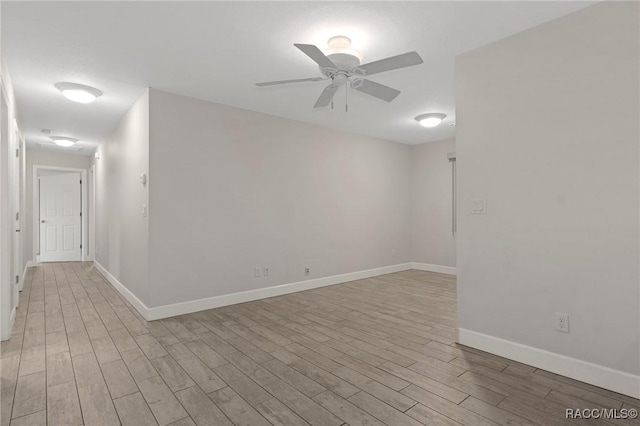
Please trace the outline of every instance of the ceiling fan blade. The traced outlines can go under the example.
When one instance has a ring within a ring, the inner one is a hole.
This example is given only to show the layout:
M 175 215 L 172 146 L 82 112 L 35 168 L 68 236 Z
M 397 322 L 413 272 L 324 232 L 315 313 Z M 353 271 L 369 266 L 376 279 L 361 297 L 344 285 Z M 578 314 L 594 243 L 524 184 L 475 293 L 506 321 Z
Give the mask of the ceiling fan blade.
M 299 49 L 308 56 L 319 65 L 324 68 L 337 68 L 335 64 L 315 45 L 301 44 L 295 44 L 293 45 Z
M 319 77 L 315 77 L 313 78 L 295 79 L 289 80 L 275 81 L 256 83 L 256 86 L 268 86 L 293 83 L 316 81 L 320 81 L 325 80 L 328 78 Z
M 335 94 L 339 87 L 340 86 L 331 84 L 325 88 L 316 102 L 313 108 L 318 108 L 326 106 L 331 102 Z
M 414 51 L 380 60 L 365 64 L 358 67 L 364 71 L 366 75 L 370 75 L 388 71 L 407 67 L 422 64 L 423 60 L 418 53 Z
M 352 88 L 385 101 L 390 102 L 396 98 L 401 92 L 388 86 L 377 83 L 370 80 L 364 79 L 360 85 L 356 85 L 352 84 Z

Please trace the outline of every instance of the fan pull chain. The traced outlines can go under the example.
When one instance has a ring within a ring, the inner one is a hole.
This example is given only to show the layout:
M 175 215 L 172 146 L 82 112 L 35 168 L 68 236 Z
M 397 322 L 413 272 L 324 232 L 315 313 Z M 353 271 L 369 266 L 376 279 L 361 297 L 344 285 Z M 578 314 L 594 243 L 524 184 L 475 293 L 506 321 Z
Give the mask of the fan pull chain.
M 345 84 L 345 112 L 348 112 L 348 84 Z
M 334 110 L 334 104 L 332 99 L 331 104 L 331 109 Z

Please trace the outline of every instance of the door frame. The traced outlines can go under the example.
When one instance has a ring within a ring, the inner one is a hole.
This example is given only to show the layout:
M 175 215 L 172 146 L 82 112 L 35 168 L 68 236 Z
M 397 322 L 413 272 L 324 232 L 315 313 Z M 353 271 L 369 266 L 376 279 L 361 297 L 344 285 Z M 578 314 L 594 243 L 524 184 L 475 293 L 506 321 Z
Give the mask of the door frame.
M 14 293 L 15 305 L 19 307 L 19 292 L 23 291 L 24 281 L 24 262 L 23 264 L 24 229 L 26 222 L 24 217 L 25 211 L 23 204 L 25 198 L 24 193 L 24 183 L 25 149 L 24 138 L 19 129 L 16 122 L 14 129 L 15 140 L 14 138 L 16 152 L 14 174 L 14 221 L 14 262 L 15 274 L 18 278 L 16 285 L 16 290 Z
M 16 287 L 13 274 L 14 264 L 13 260 L 14 254 L 15 221 L 14 200 L 13 191 L 16 189 L 12 170 L 15 165 L 13 154 L 14 145 L 12 127 L 16 125 L 15 120 L 11 120 L 11 104 L 4 76 L 0 75 L 0 194 L 0 334 L 0 340 L 6 340 L 10 338 L 16 315 L 15 292 Z M 8 150 L 6 158 L 3 153 L 4 149 Z
M 39 263 L 40 240 L 39 235 L 39 231 L 40 227 L 39 218 L 40 205 L 39 200 L 38 170 L 49 170 L 75 172 L 80 172 L 82 181 L 81 190 L 81 210 L 82 214 L 81 219 L 81 227 L 82 237 L 81 242 L 82 246 L 81 255 L 81 261 L 86 261 L 91 259 L 91 252 L 88 245 L 87 224 L 87 218 L 89 217 L 92 224 L 94 220 L 92 210 L 87 216 L 87 188 L 89 184 L 87 178 L 87 170 L 79 168 L 55 167 L 56 166 L 38 165 L 33 164 L 32 190 L 33 200 L 32 205 L 33 229 L 32 233 L 33 245 L 33 258 L 36 263 Z

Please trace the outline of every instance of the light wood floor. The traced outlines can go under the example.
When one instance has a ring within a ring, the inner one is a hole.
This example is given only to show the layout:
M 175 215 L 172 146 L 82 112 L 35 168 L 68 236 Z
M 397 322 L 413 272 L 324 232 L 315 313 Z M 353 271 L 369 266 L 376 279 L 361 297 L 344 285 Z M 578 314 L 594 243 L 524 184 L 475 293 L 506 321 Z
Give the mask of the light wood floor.
M 565 421 L 565 408 L 631 408 L 640 406 L 640 401 L 453 343 L 455 339 L 455 278 L 414 270 L 147 323 L 111 287 L 89 263 L 63 263 L 29 269 L 12 338 L 2 344 L 2 425 L 170 425 L 382 425 L 556 425 L 581 423 Z M 628 425 L 639 423 L 619 420 L 613 424 Z

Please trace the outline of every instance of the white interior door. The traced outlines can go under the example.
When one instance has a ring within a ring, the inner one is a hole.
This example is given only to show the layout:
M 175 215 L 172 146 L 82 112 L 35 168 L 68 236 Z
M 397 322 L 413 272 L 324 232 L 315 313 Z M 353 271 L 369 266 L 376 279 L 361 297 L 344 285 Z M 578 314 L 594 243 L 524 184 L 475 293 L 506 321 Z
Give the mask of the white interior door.
M 43 262 L 76 261 L 82 260 L 81 211 L 81 177 L 79 172 L 70 172 L 39 177 L 40 195 L 40 255 L 39 260 Z

